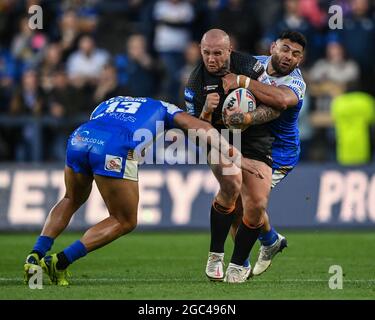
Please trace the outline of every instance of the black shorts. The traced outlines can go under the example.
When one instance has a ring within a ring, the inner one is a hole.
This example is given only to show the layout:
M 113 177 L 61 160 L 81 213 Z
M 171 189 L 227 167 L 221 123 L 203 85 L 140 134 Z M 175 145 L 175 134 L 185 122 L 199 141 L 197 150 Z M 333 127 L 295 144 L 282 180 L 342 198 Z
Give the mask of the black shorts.
M 272 167 L 272 163 L 273 163 L 271 154 L 267 152 L 263 152 L 253 148 L 247 147 L 243 148 L 241 150 L 243 157 L 251 159 L 256 160 L 263 162 L 269 166 L 271 169 Z
M 264 130 L 264 128 L 259 127 L 259 129 L 254 127 L 248 127 L 252 130 L 246 130 L 241 133 L 241 152 L 244 157 L 247 158 L 263 162 L 267 165 L 272 168 L 273 161 L 272 158 L 272 144 L 274 140 L 273 136 Z M 233 145 L 233 137 L 231 134 L 229 137 L 229 143 Z M 222 129 L 227 129 L 224 127 L 215 127 L 220 133 Z M 211 150 L 208 148 L 208 152 Z

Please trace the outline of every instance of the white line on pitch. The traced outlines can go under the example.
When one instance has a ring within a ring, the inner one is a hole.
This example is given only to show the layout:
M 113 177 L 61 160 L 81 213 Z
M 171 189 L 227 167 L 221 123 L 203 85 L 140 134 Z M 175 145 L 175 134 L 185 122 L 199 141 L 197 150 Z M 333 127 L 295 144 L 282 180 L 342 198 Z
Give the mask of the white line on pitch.
M 190 282 L 206 282 L 206 279 L 188 279 L 184 278 L 166 279 L 167 278 L 159 279 L 136 279 L 128 278 L 130 279 L 118 278 L 85 278 L 79 277 L 74 279 L 77 281 L 88 282 L 179 282 L 183 281 Z M 252 279 L 248 281 L 251 282 L 309 282 L 327 282 L 329 279 L 280 279 L 270 280 Z M 358 282 L 363 283 L 375 283 L 375 279 L 344 279 L 343 282 L 350 283 L 354 283 Z M 23 278 L 0 278 L 0 282 L 23 281 Z

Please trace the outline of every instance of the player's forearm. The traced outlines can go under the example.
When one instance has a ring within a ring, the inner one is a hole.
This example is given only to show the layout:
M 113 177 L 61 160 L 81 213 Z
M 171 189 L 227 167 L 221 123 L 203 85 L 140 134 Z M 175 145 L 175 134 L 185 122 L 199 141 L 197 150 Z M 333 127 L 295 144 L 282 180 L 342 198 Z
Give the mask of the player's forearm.
M 210 145 L 212 149 L 229 161 L 229 163 L 234 162 L 238 167 L 240 162 L 241 154 L 236 148 L 228 143 L 214 127 L 208 123 L 205 124 L 207 125 L 193 126 L 194 130 L 195 129 L 192 133 L 192 135 L 188 134 L 194 141 L 195 137 L 196 137 L 206 145 Z
M 285 110 L 288 106 L 288 100 L 284 91 L 280 88 L 267 84 L 261 82 L 243 75 L 237 75 L 237 83 L 238 87 L 249 89 L 260 102 L 271 107 L 275 109 L 281 110 Z
M 209 144 L 214 149 L 221 153 L 225 158 L 231 161 L 237 161 L 241 157 L 241 153 L 236 149 L 233 148 L 220 134 L 211 124 L 197 119 L 185 113 L 180 113 L 175 116 L 174 120 L 176 125 L 182 129 L 188 131 L 188 137 L 194 141 L 196 141 L 196 137 L 205 144 Z
M 199 117 L 199 119 L 210 123 L 212 122 L 212 113 L 210 112 L 208 112 L 203 109 Z
M 212 115 L 213 111 L 209 106 L 207 99 L 203 106 L 202 111 L 199 117 L 199 119 L 210 123 L 212 122 Z
M 229 116 L 227 122 L 232 125 L 257 125 L 265 123 L 271 121 L 275 119 L 280 115 L 280 111 L 264 105 L 259 105 L 254 111 L 245 113 L 239 112 L 234 113 Z
M 269 122 L 279 117 L 279 116 L 281 112 L 280 111 L 264 105 L 259 105 L 254 111 L 247 113 L 245 118 L 244 120 L 244 124 L 257 125 Z
M 247 89 L 249 89 L 259 101 L 272 108 L 279 110 L 284 110 L 288 107 L 288 103 L 285 97 L 283 90 L 277 87 L 262 83 L 256 80 L 252 79 Z

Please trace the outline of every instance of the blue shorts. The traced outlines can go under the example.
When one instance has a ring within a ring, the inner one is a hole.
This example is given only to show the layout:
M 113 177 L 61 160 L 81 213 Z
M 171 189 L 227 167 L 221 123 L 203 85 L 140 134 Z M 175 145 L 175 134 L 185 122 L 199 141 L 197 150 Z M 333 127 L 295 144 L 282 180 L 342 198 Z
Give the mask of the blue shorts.
M 274 147 L 272 155 L 273 159 L 272 170 L 272 188 L 273 188 L 291 172 L 298 162 L 299 158 L 299 152 L 295 153 L 292 153 L 288 156 L 286 156 L 284 151 L 284 156 L 280 156 L 280 152 L 279 149 L 275 148 Z
M 135 157 L 134 148 L 135 146 L 131 134 L 123 128 L 119 127 L 111 127 L 93 123 L 87 122 L 75 130 L 68 139 L 66 155 L 66 165 L 71 168 L 74 172 L 89 175 L 97 174 L 98 175 L 132 180 L 138 182 L 138 162 Z

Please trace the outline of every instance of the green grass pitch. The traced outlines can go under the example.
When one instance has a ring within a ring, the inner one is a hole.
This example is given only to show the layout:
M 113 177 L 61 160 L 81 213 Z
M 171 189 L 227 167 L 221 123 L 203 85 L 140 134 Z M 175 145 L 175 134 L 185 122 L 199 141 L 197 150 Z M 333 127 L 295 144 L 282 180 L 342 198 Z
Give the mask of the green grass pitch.
M 238 285 L 211 282 L 206 279 L 204 272 L 209 241 L 209 233 L 179 232 L 161 233 L 135 232 L 116 241 L 76 262 L 70 268 L 72 275 L 70 287 L 59 287 L 50 285 L 45 281 L 42 290 L 32 289 L 22 283 L 23 260 L 30 250 L 36 238 L 36 234 L 0 234 L 1 259 L 0 264 L 0 299 L 179 299 L 228 299 L 375 299 L 375 232 L 367 231 L 346 232 L 312 231 L 293 231 L 281 230 L 288 240 L 289 247 L 276 257 L 271 267 L 265 274 Z M 340 265 L 343 271 L 343 289 L 329 289 L 329 278 L 333 275 L 328 272 L 331 265 Z M 81 236 L 76 233 L 66 233 L 56 240 L 53 252 L 59 251 Z M 229 262 L 233 245 L 232 241 L 228 239 L 226 246 L 226 263 Z M 258 244 L 252 254 L 252 263 L 254 264 L 258 248 Z

